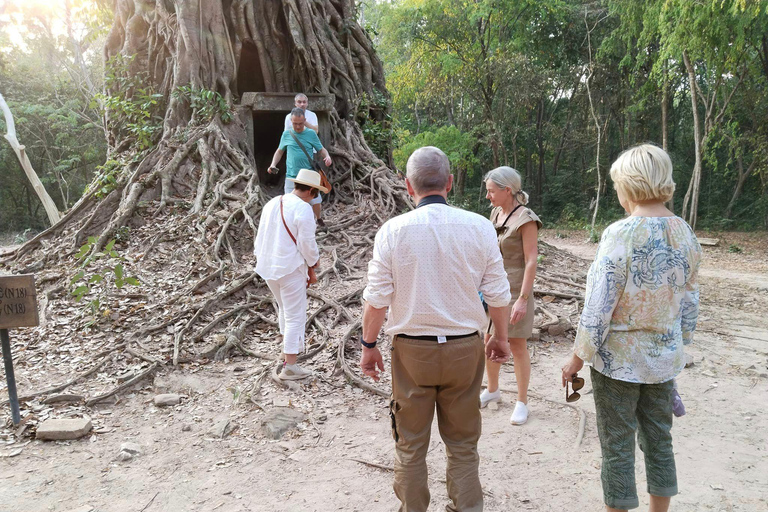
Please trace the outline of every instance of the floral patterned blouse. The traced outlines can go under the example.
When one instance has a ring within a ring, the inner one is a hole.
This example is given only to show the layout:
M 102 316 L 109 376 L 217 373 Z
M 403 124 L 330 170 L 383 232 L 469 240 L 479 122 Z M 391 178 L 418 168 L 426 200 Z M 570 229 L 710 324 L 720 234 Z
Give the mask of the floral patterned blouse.
M 604 232 L 594 261 L 589 269 L 584 307 L 578 327 L 574 345 L 574 353 L 601 373 L 613 379 L 635 383 L 654 384 L 672 380 L 684 367 L 683 345 L 691 343 L 698 316 L 699 300 L 697 276 L 701 258 L 701 248 L 691 227 L 680 217 L 628 217 L 609 226 Z

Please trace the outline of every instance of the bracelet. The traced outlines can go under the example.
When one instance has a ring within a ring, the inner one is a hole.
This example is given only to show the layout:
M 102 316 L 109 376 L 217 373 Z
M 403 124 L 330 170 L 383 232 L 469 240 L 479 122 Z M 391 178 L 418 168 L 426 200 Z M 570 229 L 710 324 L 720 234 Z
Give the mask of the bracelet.
M 376 347 L 377 343 L 377 341 L 375 341 L 371 343 L 365 342 L 361 334 L 360 339 L 360 344 L 364 347 L 370 349 L 372 349 Z
M 526 301 L 529 299 L 529 295 L 525 293 L 521 292 L 518 298 L 521 298 Z

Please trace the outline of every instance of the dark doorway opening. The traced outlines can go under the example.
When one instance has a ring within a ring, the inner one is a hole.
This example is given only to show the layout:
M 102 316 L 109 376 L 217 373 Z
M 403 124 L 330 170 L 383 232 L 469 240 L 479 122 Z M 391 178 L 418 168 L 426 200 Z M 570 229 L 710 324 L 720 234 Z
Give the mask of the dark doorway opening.
M 271 194 L 281 193 L 285 175 L 286 156 L 284 155 L 279 164 L 280 171 L 278 175 L 269 174 L 267 170 L 274 154 L 278 148 L 281 136 L 284 130 L 285 112 L 255 111 L 253 115 L 254 154 L 259 177 L 259 182 L 265 186 Z
M 250 41 L 244 41 L 242 46 L 238 73 L 237 84 L 238 91 L 241 96 L 246 92 L 266 92 L 259 53 L 256 45 Z

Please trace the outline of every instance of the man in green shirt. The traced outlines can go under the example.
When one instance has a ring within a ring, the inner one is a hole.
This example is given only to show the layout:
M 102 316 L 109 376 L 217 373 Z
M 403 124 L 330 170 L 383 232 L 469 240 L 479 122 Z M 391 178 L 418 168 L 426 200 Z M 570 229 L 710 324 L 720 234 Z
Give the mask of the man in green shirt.
M 294 108 L 291 112 L 291 119 L 292 129 L 283 131 L 280 142 L 267 172 L 274 174 L 278 172 L 277 164 L 282 160 L 283 153 L 287 151 L 286 170 L 286 178 L 284 188 L 284 194 L 291 193 L 295 184 L 287 178 L 296 178 L 300 169 L 313 169 L 311 159 L 313 150 L 317 151 L 327 167 L 332 164 L 331 157 L 323 146 L 314 130 L 305 127 L 305 114 L 302 108 Z M 310 202 L 319 226 L 325 226 L 320 217 L 322 197 L 319 193 L 317 197 Z M 299 146 L 296 139 L 300 142 L 304 149 Z

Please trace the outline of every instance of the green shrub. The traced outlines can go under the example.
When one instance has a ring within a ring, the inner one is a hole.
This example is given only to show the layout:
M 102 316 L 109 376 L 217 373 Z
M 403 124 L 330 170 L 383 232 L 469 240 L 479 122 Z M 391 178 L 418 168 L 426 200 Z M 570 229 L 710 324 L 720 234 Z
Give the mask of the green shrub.
M 81 262 L 79 270 L 70 280 L 70 292 L 78 303 L 91 294 L 93 297 L 86 303 L 85 311 L 90 312 L 93 317 L 89 325 L 97 323 L 104 304 L 105 297 L 113 287 L 121 289 L 125 286 L 141 286 L 139 281 L 136 277 L 126 276 L 122 258 L 114 247 L 116 242 L 113 238 L 105 247 L 103 251 L 94 252 L 94 247 L 97 241 L 96 237 L 89 237 L 87 241 L 79 250 L 75 257 Z M 90 264 L 101 259 L 106 265 L 101 272 L 94 271 Z

